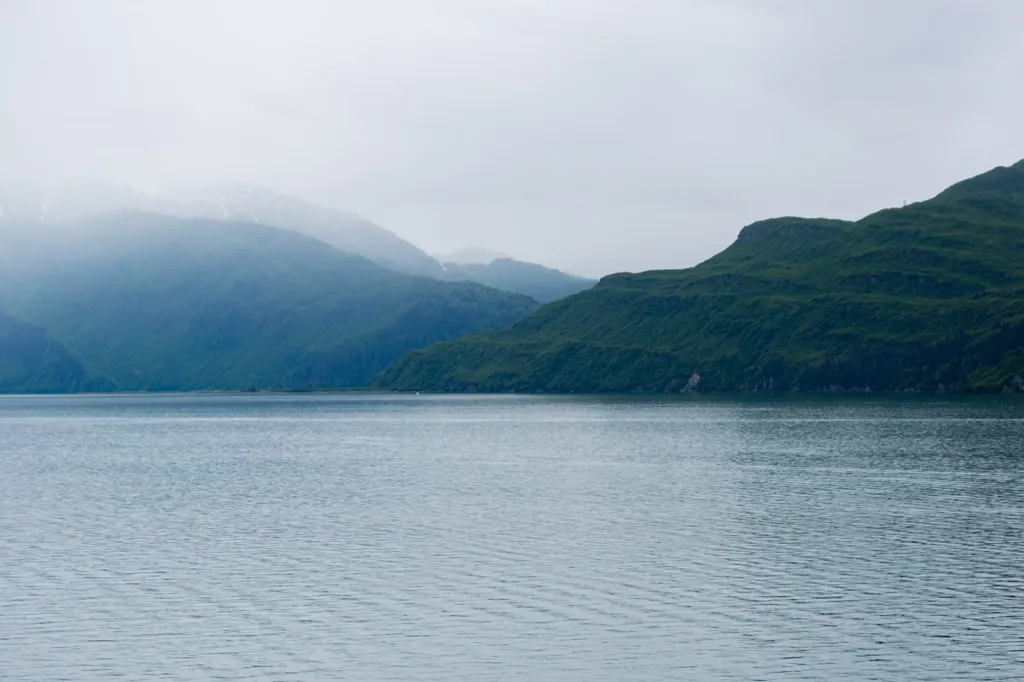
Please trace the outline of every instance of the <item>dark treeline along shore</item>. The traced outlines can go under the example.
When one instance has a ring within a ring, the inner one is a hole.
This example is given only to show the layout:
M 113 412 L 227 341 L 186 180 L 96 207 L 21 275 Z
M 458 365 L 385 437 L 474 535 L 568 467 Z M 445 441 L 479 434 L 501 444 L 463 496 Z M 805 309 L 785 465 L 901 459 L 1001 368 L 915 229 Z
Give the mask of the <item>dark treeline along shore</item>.
M 1024 390 L 1024 161 L 959 183 L 930 200 L 872 214 L 856 222 L 788 217 L 745 226 L 731 247 L 691 269 L 610 275 L 596 284 L 557 271 L 505 259 L 473 266 L 442 264 L 372 223 L 270 193 L 248 190 L 164 206 L 123 202 L 119 210 L 80 218 L 71 230 L 24 215 L 4 218 L 0 234 L 0 392 L 70 392 L 120 390 L 320 390 L 356 387 L 424 391 L 664 392 L 693 391 L 810 390 L 997 392 Z

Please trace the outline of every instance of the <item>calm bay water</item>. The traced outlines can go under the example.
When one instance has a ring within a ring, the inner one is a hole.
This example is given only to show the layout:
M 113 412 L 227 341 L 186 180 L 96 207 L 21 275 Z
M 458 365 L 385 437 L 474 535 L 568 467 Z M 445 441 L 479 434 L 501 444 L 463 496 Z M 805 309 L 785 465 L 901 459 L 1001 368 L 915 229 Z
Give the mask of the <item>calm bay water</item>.
M 216 679 L 283 680 L 1024 680 L 1024 401 L 879 399 L 689 400 L 500 397 L 288 396 L 192 396 L 0 398 L 0 680 Z

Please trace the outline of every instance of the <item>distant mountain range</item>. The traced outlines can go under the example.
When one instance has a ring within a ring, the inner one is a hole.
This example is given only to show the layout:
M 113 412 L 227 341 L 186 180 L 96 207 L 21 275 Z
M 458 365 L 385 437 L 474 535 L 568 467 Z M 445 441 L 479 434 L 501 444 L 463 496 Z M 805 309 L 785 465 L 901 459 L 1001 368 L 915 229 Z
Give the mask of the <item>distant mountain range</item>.
M 957 184 L 930 200 L 876 213 L 856 222 L 782 217 L 745 226 L 734 245 L 694 268 L 608 276 L 591 289 L 545 306 L 509 329 L 484 333 L 411 352 L 378 377 L 377 386 L 403 390 L 468 391 L 653 391 L 794 389 L 809 390 L 888 390 L 1019 391 L 1024 389 L 1024 160 Z
M 430 343 L 512 323 L 537 307 L 528 296 L 499 291 L 474 283 L 454 283 L 400 273 L 295 231 L 248 222 L 177 217 L 138 212 L 115 212 L 84 219 L 73 228 L 7 217 L 0 224 L 0 391 L 54 392 L 88 390 L 304 389 L 361 386 L 402 353 Z
M 546 303 L 554 301 L 590 288 L 595 285 L 595 281 L 575 276 L 539 265 L 506 258 L 498 258 L 486 264 L 472 263 L 463 264 L 448 262 L 442 263 L 445 273 L 444 279 L 448 281 L 470 281 L 479 283 L 498 289 L 525 294 L 539 302 Z
M 511 259 L 510 255 L 503 253 L 481 248 L 464 248 L 449 254 L 435 254 L 434 258 L 443 263 L 448 263 L 464 265 L 471 264 L 487 265 L 498 259 Z
M 353 214 L 323 207 L 296 197 L 249 185 L 232 184 L 214 188 L 158 194 L 147 194 L 119 188 L 100 186 L 45 192 L 16 191 L 0 188 L 0 219 L 26 219 L 49 224 L 71 224 L 98 213 L 129 210 L 189 218 L 255 223 L 293 230 L 318 239 L 343 251 L 362 256 L 384 267 L 401 273 L 425 276 L 444 281 L 476 281 L 501 290 L 525 294 L 543 302 L 587 288 L 596 282 L 533 264 L 512 261 L 493 268 L 463 268 L 462 257 L 481 257 L 481 251 L 458 254 L 452 264 L 442 262 L 384 228 Z

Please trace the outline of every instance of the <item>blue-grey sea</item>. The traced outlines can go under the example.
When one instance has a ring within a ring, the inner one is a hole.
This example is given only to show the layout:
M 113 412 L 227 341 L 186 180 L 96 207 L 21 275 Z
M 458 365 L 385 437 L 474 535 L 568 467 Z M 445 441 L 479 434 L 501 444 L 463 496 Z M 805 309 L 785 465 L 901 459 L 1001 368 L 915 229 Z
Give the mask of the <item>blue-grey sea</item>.
M 1024 402 L 1018 398 L 766 398 L 432 397 L 355 394 L 351 395 L 163 395 L 0 398 L 0 679 L 5 681 L 182 680 L 525 680 L 932 681 L 1024 680 Z

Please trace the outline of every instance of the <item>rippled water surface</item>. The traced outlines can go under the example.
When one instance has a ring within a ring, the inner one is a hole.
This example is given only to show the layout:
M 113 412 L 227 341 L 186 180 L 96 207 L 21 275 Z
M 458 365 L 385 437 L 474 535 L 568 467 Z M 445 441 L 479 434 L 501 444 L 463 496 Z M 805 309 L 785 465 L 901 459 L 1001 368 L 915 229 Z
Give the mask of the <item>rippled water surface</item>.
M 0 398 L 0 680 L 210 679 L 295 680 L 1024 680 L 1024 401 L 864 399 L 706 400 L 344 396 L 111 396 L 59 398 Z

